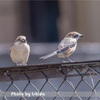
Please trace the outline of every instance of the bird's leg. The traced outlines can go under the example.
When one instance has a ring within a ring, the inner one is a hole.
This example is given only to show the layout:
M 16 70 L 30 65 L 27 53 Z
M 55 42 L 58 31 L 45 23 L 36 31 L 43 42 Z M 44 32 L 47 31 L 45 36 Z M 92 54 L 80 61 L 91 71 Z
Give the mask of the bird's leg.
M 18 63 L 15 65 L 19 66 L 23 66 L 25 64 L 21 63 Z
M 68 61 L 65 61 L 62 57 L 61 59 L 61 63 L 66 63 Z
M 67 59 L 71 62 L 75 62 L 73 61 L 67 57 Z
M 27 65 L 26 62 L 22 62 L 24 63 L 21 65 L 26 66 Z
M 16 62 L 16 66 L 19 66 L 21 64 L 17 64 Z
M 61 59 L 61 63 L 66 63 L 67 61 L 65 61 L 62 57 Z M 67 57 L 68 61 L 70 62 L 75 62 L 73 61 Z

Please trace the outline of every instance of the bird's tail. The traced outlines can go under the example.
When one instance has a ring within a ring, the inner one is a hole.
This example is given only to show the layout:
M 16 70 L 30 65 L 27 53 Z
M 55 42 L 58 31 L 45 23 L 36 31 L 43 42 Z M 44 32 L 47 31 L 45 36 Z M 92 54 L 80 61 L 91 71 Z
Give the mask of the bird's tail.
M 55 56 L 57 53 L 57 51 L 53 52 L 53 53 L 40 57 L 40 59 L 46 59 L 50 57 Z

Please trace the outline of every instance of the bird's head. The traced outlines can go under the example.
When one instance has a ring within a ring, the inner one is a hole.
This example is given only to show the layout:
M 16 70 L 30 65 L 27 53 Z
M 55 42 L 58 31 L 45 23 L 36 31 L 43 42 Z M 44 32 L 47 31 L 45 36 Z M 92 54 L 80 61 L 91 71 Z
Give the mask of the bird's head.
M 26 43 L 27 41 L 25 36 L 18 36 L 15 41 L 15 42 L 20 43 Z
M 83 37 L 83 35 L 77 32 L 70 32 L 65 36 L 68 37 L 78 40 L 80 37 Z

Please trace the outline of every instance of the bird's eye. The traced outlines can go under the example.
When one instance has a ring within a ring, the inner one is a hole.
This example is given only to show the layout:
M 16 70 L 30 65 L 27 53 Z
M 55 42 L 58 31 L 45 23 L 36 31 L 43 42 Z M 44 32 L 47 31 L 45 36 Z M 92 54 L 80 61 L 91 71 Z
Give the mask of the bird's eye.
M 72 36 L 75 38 L 78 38 L 78 35 L 77 34 Z
M 22 42 L 26 42 L 26 40 L 24 39 L 22 39 Z
M 25 42 L 25 39 L 22 39 L 23 42 Z
M 20 39 L 20 38 L 16 40 L 19 41 L 20 41 Z

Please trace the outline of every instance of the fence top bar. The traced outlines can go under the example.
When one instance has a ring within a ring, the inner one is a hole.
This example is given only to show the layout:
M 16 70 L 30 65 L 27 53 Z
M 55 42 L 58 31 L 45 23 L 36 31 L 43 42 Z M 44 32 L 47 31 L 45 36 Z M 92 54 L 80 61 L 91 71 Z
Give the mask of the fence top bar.
M 44 73 L 50 78 L 55 78 L 62 77 L 62 74 L 60 74 L 61 70 L 63 70 L 67 72 L 67 70 L 70 70 L 70 68 L 77 69 L 77 70 L 81 68 L 82 69 L 87 68 L 85 67 L 90 68 L 95 69 L 95 68 L 100 66 L 100 60 L 95 60 L 97 61 L 91 61 L 75 62 L 59 63 L 45 64 L 41 63 L 43 64 L 32 65 L 22 66 L 15 66 L 1 67 L 0 70 L 0 82 L 5 81 L 11 81 L 12 79 L 12 81 L 16 80 L 14 81 L 21 80 L 26 80 L 25 74 L 28 75 L 29 78 L 32 79 L 40 79 L 45 78 L 43 74 L 42 76 L 40 73 Z M 75 76 L 72 72 L 72 75 L 68 75 L 67 77 L 78 76 L 78 74 L 76 75 L 75 73 Z M 100 73 L 99 71 L 98 73 Z M 96 74 L 95 72 L 94 74 Z
M 13 72 L 14 71 L 22 71 L 30 69 L 33 70 L 31 69 L 35 70 L 38 69 L 36 70 L 47 68 L 59 68 L 60 65 L 61 67 L 62 68 L 66 68 L 64 67 L 69 68 L 71 66 L 78 66 L 91 65 L 91 67 L 95 65 L 95 66 L 100 65 L 100 60 L 95 60 L 91 61 L 85 61 L 77 62 L 73 62 L 59 63 L 54 63 L 50 64 L 44 63 L 31 65 L 21 66 L 12 66 L 2 67 L 0 68 L 0 72 L 9 71 Z

